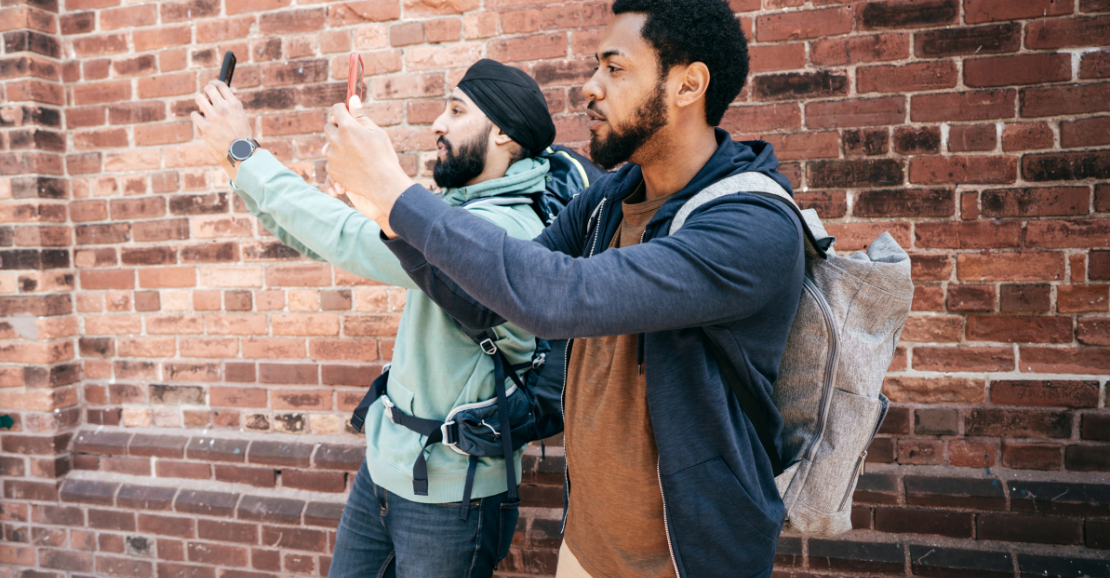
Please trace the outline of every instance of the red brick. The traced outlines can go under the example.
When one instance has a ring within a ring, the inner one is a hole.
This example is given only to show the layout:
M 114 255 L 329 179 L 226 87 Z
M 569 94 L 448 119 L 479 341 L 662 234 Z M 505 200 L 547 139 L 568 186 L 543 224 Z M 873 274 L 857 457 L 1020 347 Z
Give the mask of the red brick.
M 193 538 L 195 535 L 195 523 L 193 519 L 182 517 L 173 517 L 143 514 L 139 514 L 138 519 L 138 529 L 142 532 L 155 534 L 165 536 L 172 536 L 182 538 Z
M 1079 342 L 1086 345 L 1110 345 L 1110 318 L 1079 318 L 1077 334 Z
M 424 26 L 423 22 L 404 22 L 397 24 L 391 25 L 389 29 L 389 37 L 391 46 L 397 47 L 416 44 L 420 44 L 424 42 Z
M 1110 50 L 1102 50 L 1084 54 L 1080 62 L 1079 78 L 1086 79 L 1110 78 Z
M 810 128 L 837 128 L 899 124 L 905 121 L 906 111 L 906 102 L 903 96 L 860 100 L 848 100 L 810 103 L 806 105 L 806 125 Z
M 951 127 L 949 133 L 949 150 L 953 152 L 990 151 L 996 149 L 997 139 L 997 128 L 993 125 L 963 125 Z
M 756 39 L 760 42 L 772 42 L 788 40 L 798 40 L 834 36 L 851 32 L 853 24 L 851 10 L 845 7 L 825 9 L 797 11 L 756 17 Z
M 143 52 L 162 49 L 177 46 L 186 46 L 192 43 L 192 32 L 189 25 L 176 25 L 156 28 L 146 28 L 132 32 L 132 38 L 136 52 Z
M 1061 139 L 1061 147 L 1066 148 L 1091 147 L 1110 144 L 1110 116 L 1093 118 L 1064 121 L 1060 123 Z
M 721 123 L 721 127 L 733 133 L 750 134 L 766 131 L 801 128 L 801 110 L 797 104 L 772 104 L 755 106 L 732 106 L 727 109 Z
M 1032 372 L 1062 374 L 1097 375 L 1106 375 L 1110 370 L 1110 349 L 1089 348 L 1075 349 L 1062 349 L 1042 347 L 1022 347 L 1020 351 L 1020 358 L 1019 369 L 1024 372 Z
M 839 156 L 839 135 L 834 132 L 815 132 L 785 135 L 764 135 L 763 139 L 775 146 L 775 154 L 779 160 L 801 160 L 815 158 L 835 158 Z
M 392 2 L 383 2 L 372 0 L 357 1 L 347 2 L 331 8 L 329 12 L 329 26 L 334 27 L 358 24 L 364 24 L 368 22 L 384 22 L 398 19 L 401 15 L 398 3 Z M 443 4 L 444 9 L 450 10 L 452 4 L 458 4 L 457 2 Z M 411 13 L 406 5 L 406 16 Z M 470 3 L 465 0 L 460 3 Z
M 1057 308 L 1060 313 L 1107 312 L 1110 308 L 1110 286 L 1104 285 L 1058 285 L 1057 290 Z
M 259 15 L 259 31 L 265 35 L 275 35 L 302 32 L 314 32 L 322 29 L 326 18 L 326 8 L 309 8 L 305 9 L 266 13 Z
M 319 492 L 340 493 L 346 491 L 346 474 L 341 472 L 322 472 L 304 471 L 293 469 L 282 470 L 281 478 L 283 487 Z
M 1044 444 L 1009 442 L 1003 442 L 1003 466 L 1018 469 L 1028 469 L 1052 471 L 1057 471 L 1061 469 L 1062 457 L 1062 447 L 1054 444 Z
M 1035 284 L 1013 285 L 1008 284 L 1000 286 L 999 311 L 1006 313 L 1029 312 L 1049 312 L 1051 305 L 1051 287 L 1047 284 Z
M 129 269 L 118 269 L 116 270 L 83 270 L 79 272 L 81 288 L 85 290 L 126 289 L 134 289 L 134 271 Z
M 1032 87 L 1022 89 L 1020 113 L 1022 117 L 1041 117 L 1090 113 L 1110 110 L 1110 83 L 1087 84 L 1047 87 Z
M 1013 183 L 1016 179 L 1017 158 L 1008 156 L 971 156 L 967 157 L 922 157 L 912 159 L 910 165 L 910 180 L 914 183 L 930 184 L 953 183 Z
M 1021 227 L 1019 222 L 1011 221 L 972 221 L 952 223 L 918 223 L 915 227 L 915 246 L 919 248 L 949 248 L 972 249 L 995 248 L 1015 248 L 1019 246 L 1021 237 Z
M 857 69 L 857 89 L 860 93 L 877 92 L 895 92 L 899 93 L 950 88 L 955 87 L 957 80 L 957 71 L 954 63 L 949 61 L 937 61 L 935 62 L 922 62 L 896 66 L 881 66 L 861 67 Z
M 897 448 L 897 460 L 899 464 L 930 465 L 944 464 L 944 442 L 937 440 L 900 439 Z
M 1004 189 L 984 191 L 982 197 L 982 210 L 985 217 L 1027 217 L 1084 215 L 1088 214 L 1089 198 L 1089 190 L 1085 187 L 1052 187 L 1048 188 Z
M 965 0 L 965 21 L 970 24 L 985 22 L 1015 20 L 1072 14 L 1074 10 L 1074 0 L 1028 0 L 1020 2 L 1015 2 L 1008 0 Z
M 1099 400 L 1099 385 L 1097 381 L 994 381 L 991 387 L 991 402 L 1000 405 L 1088 408 L 1097 407 Z
M 1033 123 L 1007 124 L 1003 130 L 1003 150 L 1007 152 L 1016 151 L 1053 148 L 1054 136 L 1052 131 L 1045 122 Z
M 980 403 L 985 400 L 985 382 L 981 380 L 946 377 L 929 378 L 913 377 L 887 377 L 884 381 L 883 392 L 895 403 L 962 403 L 969 404 Z
M 963 321 L 961 317 L 955 316 L 912 316 L 907 319 L 901 338 L 905 342 L 955 342 L 959 341 L 962 333 Z
M 321 410 L 332 410 L 332 396 L 330 390 L 275 390 L 271 397 L 271 408 L 276 409 Z
M 913 353 L 913 366 L 915 370 L 945 372 L 1004 372 L 1013 371 L 1015 367 L 1015 356 L 1012 348 L 969 347 L 961 346 L 957 347 L 915 347 Z
M 192 562 L 222 566 L 241 567 L 248 565 L 248 553 L 247 548 L 209 543 L 188 542 L 187 547 L 188 560 Z
M 1009 118 L 1015 116 L 1016 90 L 992 90 L 943 94 L 916 95 L 912 97 L 910 118 L 915 122 L 941 122 L 983 120 Z
M 1071 55 L 1066 53 L 1055 54 L 1027 54 L 1012 56 L 970 59 L 964 61 L 964 76 L 965 84 L 971 87 L 990 87 L 1014 85 L 1037 84 L 1071 80 Z
M 814 64 L 822 66 L 835 66 L 859 63 L 901 60 L 909 56 L 908 34 L 880 34 L 876 35 L 814 40 L 810 43 L 811 57 Z
M 993 466 L 997 461 L 997 448 L 994 444 L 964 440 L 953 440 L 948 442 L 949 464 L 955 467 L 967 467 L 980 468 Z
M 1110 25 L 1110 16 L 1073 18 L 1063 19 L 1043 19 L 1030 22 L 1026 27 L 1026 34 L 1025 43 L 1027 48 L 1036 49 L 1047 49 L 1084 46 L 1099 46 L 1105 44 L 1105 34 Z
M 940 312 L 944 311 L 944 288 L 940 286 L 920 286 L 915 286 L 911 310 L 915 312 Z
M 1030 221 L 1027 226 L 1026 243 L 1027 247 L 1050 247 L 1054 248 L 1073 247 L 1101 247 L 1110 246 L 1110 221 L 1095 219 L 1067 221 L 1058 220 L 1048 221 Z
M 491 39 L 487 45 L 488 57 L 501 62 L 511 62 L 566 57 L 568 46 L 566 33 L 559 33 L 541 34 L 503 39 Z
M 805 43 L 792 43 L 790 44 L 779 44 L 760 46 L 753 46 L 749 48 L 750 70 L 753 73 L 759 72 L 800 69 L 805 67 Z
M 1070 317 L 1037 316 L 1031 317 L 977 316 L 968 316 L 967 339 L 971 341 L 992 341 L 1016 343 L 1070 343 L 1072 339 L 1072 321 Z M 1021 363 L 1023 367 L 1028 364 L 1023 354 Z
M 179 73 L 142 78 L 138 79 L 138 92 L 139 98 L 159 98 L 177 95 L 194 94 L 197 90 L 196 74 L 192 72 Z
M 206 463 L 163 460 L 158 460 L 155 466 L 155 476 L 161 478 L 176 478 L 199 479 L 205 480 L 211 478 L 211 472 L 210 465 Z

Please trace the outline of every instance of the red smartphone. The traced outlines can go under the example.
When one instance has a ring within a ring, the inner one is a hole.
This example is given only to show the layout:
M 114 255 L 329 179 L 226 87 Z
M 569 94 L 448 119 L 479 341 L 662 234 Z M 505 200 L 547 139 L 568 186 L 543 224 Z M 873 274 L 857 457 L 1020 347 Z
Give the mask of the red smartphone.
M 364 66 L 361 57 L 358 53 L 351 53 L 349 59 L 349 66 L 347 90 L 347 96 L 344 104 L 349 108 L 352 96 L 358 96 L 360 103 L 363 99 L 363 84 Z
M 232 51 L 226 51 L 223 58 L 219 75 L 219 80 L 223 82 L 229 87 L 230 87 L 236 63 L 236 58 Z

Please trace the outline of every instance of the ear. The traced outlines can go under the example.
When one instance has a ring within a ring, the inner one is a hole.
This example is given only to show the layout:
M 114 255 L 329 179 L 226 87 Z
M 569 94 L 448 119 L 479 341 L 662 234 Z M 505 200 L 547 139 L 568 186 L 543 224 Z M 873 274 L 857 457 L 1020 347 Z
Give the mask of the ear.
M 681 68 L 676 66 L 673 71 L 679 74 L 679 86 L 675 101 L 675 105 L 681 108 L 692 105 L 704 99 L 710 80 L 710 74 L 708 68 L 704 63 L 696 61 Z
M 514 141 L 501 129 L 496 125 L 492 125 L 491 132 L 491 141 L 498 146 L 503 146 Z

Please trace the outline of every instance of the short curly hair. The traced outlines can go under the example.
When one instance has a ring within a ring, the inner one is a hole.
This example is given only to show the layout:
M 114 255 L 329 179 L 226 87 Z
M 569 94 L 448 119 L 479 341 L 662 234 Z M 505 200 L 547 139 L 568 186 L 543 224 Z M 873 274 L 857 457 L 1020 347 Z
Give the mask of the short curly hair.
M 718 125 L 728 107 L 745 85 L 749 69 L 747 42 L 740 25 L 726 0 L 616 0 L 612 6 L 614 15 L 629 13 L 644 13 L 648 17 L 640 33 L 655 49 L 660 62 L 661 74 L 666 75 L 673 66 L 701 62 L 707 66 L 710 74 L 710 83 L 706 91 L 705 110 L 707 123 L 712 126 Z

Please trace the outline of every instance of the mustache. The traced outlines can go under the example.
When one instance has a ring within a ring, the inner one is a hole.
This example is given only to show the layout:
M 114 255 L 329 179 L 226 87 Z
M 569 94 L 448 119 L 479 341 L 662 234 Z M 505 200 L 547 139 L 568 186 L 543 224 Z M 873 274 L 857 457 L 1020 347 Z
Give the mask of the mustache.
M 447 152 L 449 153 L 453 152 L 453 147 L 449 141 L 445 137 L 441 135 L 436 140 L 437 144 L 443 144 Z

